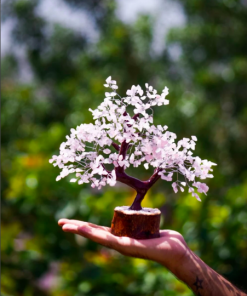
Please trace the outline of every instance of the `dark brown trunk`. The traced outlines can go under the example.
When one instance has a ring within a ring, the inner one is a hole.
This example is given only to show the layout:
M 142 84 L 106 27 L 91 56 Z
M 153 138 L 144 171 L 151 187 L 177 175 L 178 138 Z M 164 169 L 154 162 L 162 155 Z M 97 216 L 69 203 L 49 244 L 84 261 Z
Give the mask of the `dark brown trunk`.
M 135 198 L 133 203 L 132 204 L 129 209 L 132 210 L 138 211 L 142 209 L 141 204 L 141 203 L 145 196 L 147 191 L 143 191 L 145 192 L 137 192 L 137 194 Z

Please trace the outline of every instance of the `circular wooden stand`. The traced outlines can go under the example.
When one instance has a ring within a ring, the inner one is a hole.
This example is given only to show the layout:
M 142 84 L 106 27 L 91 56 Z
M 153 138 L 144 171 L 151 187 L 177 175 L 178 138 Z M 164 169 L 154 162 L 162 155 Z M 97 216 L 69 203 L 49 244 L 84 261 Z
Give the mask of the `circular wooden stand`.
M 111 225 L 111 233 L 117 236 L 126 236 L 131 238 L 140 239 L 148 239 L 160 237 L 159 231 L 160 217 L 161 212 L 157 209 L 148 208 L 144 208 L 140 211 L 130 210 L 128 206 L 124 206 L 120 207 L 116 207 L 114 210 L 114 214 L 113 219 Z

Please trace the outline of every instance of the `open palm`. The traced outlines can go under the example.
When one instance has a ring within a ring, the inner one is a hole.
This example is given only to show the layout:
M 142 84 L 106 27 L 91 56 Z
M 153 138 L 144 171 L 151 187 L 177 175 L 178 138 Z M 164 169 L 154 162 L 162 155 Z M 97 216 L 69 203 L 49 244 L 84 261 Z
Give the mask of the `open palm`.
M 180 261 L 182 264 L 182 259 L 188 254 L 189 250 L 181 234 L 172 230 L 161 230 L 159 238 L 140 240 L 127 237 L 118 237 L 111 234 L 110 228 L 76 220 L 61 219 L 57 222 L 62 227 L 63 231 L 80 235 L 104 246 L 114 249 L 124 255 L 133 257 L 149 259 L 160 263 L 168 268 L 172 271 Z

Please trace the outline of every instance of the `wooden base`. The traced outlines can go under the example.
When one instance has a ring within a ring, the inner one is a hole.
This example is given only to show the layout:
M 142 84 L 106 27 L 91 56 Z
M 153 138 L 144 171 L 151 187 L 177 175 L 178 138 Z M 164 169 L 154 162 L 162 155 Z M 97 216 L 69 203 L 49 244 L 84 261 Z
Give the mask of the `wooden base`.
M 129 210 L 129 207 L 125 206 L 121 207 L 115 207 L 113 219 L 111 225 L 111 233 L 117 236 L 126 236 L 131 238 L 140 239 L 148 239 L 160 237 L 159 231 L 160 217 L 161 212 L 157 209 L 148 208 L 144 208 L 139 211 Z

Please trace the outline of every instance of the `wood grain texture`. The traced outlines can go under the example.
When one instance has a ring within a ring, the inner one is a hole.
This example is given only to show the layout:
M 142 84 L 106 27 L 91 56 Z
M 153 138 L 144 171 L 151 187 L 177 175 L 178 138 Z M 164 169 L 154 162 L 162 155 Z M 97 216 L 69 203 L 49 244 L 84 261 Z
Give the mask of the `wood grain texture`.
M 111 225 L 111 231 L 113 235 L 120 236 L 124 236 L 137 239 L 148 239 L 160 237 L 159 231 L 160 217 L 160 212 L 157 208 L 155 212 L 154 209 L 147 209 L 147 211 L 134 211 L 122 210 L 118 208 L 114 210 L 114 214 L 113 219 Z

